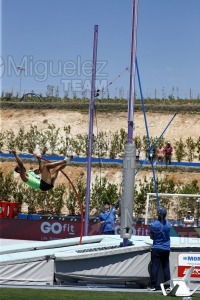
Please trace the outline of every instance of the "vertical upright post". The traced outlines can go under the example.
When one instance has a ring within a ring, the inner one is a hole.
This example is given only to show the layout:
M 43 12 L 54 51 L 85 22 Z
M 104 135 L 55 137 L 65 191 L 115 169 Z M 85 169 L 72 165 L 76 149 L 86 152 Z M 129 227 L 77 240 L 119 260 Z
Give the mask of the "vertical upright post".
M 150 196 L 148 192 L 147 195 L 146 206 L 145 219 L 145 225 L 147 225 L 148 221 L 148 217 L 149 203 L 149 198 Z
M 133 135 L 133 123 L 134 125 L 133 118 L 134 106 L 135 86 L 135 79 L 136 59 L 136 55 L 137 37 L 137 33 L 138 13 L 138 0 L 133 0 L 132 15 L 132 26 L 131 45 L 131 50 L 130 69 L 130 74 L 129 89 L 129 93 L 128 112 L 128 143 L 132 143 Z
M 197 224 L 196 224 L 198 228 L 199 224 L 200 210 L 199 212 L 200 204 L 200 198 L 199 198 L 195 201 L 198 203 L 197 210 Z
M 22 70 L 20 70 L 20 83 L 19 96 L 21 99 L 21 82 Z
M 20 78 L 19 77 L 20 81 L 20 85 L 19 90 L 20 88 L 19 92 L 19 96 L 21 99 L 21 81 L 22 77 L 21 79 L 22 75 L 22 71 L 25 71 L 25 68 L 21 66 L 18 66 L 17 68 L 20 72 L 20 76 L 19 74 Z
M 89 125 L 88 146 L 88 155 L 87 172 L 86 193 L 85 215 L 84 231 L 84 235 L 87 236 L 88 234 L 89 213 L 90 196 L 91 176 L 91 172 L 92 152 L 92 147 L 93 129 L 94 109 L 95 91 L 96 71 L 97 52 L 98 36 L 98 25 L 94 25 L 94 31 L 93 52 L 93 57 L 92 72 L 91 93 L 90 103 L 89 112 Z
M 128 140 L 125 146 L 125 152 L 123 160 L 123 168 L 122 191 L 121 216 L 121 226 L 120 235 L 123 239 L 123 246 L 128 246 L 128 239 L 131 237 L 132 233 L 133 211 L 134 193 L 135 154 L 135 146 L 133 142 L 133 125 L 134 107 L 135 85 L 135 79 L 136 47 L 137 25 L 138 4 L 138 0 L 133 0 L 132 19 L 132 26 L 131 49 L 130 74 L 129 98 L 128 105 Z

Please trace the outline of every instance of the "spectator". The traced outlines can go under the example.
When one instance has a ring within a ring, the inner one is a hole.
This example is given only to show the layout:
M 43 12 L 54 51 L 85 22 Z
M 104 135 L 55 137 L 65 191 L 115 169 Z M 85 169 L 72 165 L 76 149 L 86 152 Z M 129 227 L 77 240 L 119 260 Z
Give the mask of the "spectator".
M 151 148 L 148 147 L 147 151 L 148 159 L 150 163 L 155 161 L 156 155 L 156 151 L 155 147 L 153 148 L 149 147 Z
M 171 165 L 171 158 L 173 150 L 172 146 L 171 146 L 170 142 L 167 142 L 167 144 L 165 148 L 165 156 L 166 166 L 167 164 Z
M 141 149 L 137 146 L 136 149 L 136 161 L 138 162 L 139 161 L 140 153 Z
M 116 201 L 113 207 L 111 209 L 110 203 L 107 201 L 104 202 L 102 211 L 99 215 L 99 225 L 101 230 L 101 234 L 105 234 L 114 235 L 115 233 L 115 220 L 117 216 L 117 207 L 119 207 L 119 201 L 120 200 Z
M 163 162 L 165 155 L 165 149 L 162 144 L 160 144 L 158 149 L 157 152 L 157 158 L 158 162 Z
M 170 231 L 171 225 L 166 219 L 167 212 L 165 208 L 161 207 L 160 207 L 157 212 L 158 219 L 151 224 L 150 229 L 150 237 L 153 241 L 153 244 L 151 252 L 151 266 L 150 283 L 150 287 L 148 287 L 148 290 L 153 291 L 157 290 L 157 284 L 158 274 L 160 263 L 161 263 L 164 275 L 164 282 L 169 281 L 170 279 L 170 266 L 169 262 L 170 250 Z
M 194 226 L 194 216 L 191 215 L 191 211 L 189 210 L 188 209 L 187 214 L 184 219 L 184 224 L 186 227 L 190 227 Z

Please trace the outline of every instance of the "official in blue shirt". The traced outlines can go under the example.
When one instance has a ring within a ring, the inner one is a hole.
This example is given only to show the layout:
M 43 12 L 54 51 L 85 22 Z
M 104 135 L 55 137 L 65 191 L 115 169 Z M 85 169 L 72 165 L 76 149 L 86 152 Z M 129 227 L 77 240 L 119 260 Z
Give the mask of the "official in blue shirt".
M 164 275 L 164 280 L 165 282 L 170 280 L 170 265 L 169 261 L 170 251 L 170 231 L 171 225 L 166 219 L 167 211 L 164 207 L 160 207 L 157 212 L 158 219 L 151 224 L 150 229 L 150 238 L 153 240 L 153 244 L 151 254 L 151 286 L 149 289 L 153 291 L 157 289 L 157 281 L 160 262 L 162 267 Z
M 104 206 L 102 211 L 99 215 L 99 223 L 101 230 L 102 234 L 106 234 L 113 235 L 115 234 L 115 227 L 116 211 L 115 207 L 111 208 L 110 207 L 110 203 L 106 201 L 105 203 L 104 201 Z

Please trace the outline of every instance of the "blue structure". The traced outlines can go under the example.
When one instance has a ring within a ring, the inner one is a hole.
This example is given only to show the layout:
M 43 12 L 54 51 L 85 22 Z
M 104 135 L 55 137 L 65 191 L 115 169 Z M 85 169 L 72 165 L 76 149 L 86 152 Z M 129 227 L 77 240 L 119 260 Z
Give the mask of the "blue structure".
M 91 162 L 93 163 L 112 164 L 117 164 L 122 165 L 123 163 L 123 159 L 118 159 L 100 158 L 96 158 L 92 157 Z M 171 164 L 171 166 L 183 167 L 195 167 L 200 168 L 200 162 L 182 162 L 172 161 Z M 70 162 L 75 163 L 82 163 L 84 164 L 88 162 L 88 158 L 86 157 L 74 157 L 72 161 Z M 54 161 L 57 160 L 61 160 L 65 157 L 63 156 L 58 156 L 44 155 L 43 157 L 46 159 Z M 0 153 L 0 158 L 8 159 L 13 158 L 14 158 L 14 155 L 10 153 Z M 35 160 L 35 158 L 33 155 L 29 154 L 19 154 L 19 157 L 23 159 L 31 159 Z M 148 160 L 141 160 L 137 163 L 140 165 L 147 166 L 147 165 L 151 166 Z M 165 163 L 158 162 L 157 161 L 156 166 L 165 167 Z

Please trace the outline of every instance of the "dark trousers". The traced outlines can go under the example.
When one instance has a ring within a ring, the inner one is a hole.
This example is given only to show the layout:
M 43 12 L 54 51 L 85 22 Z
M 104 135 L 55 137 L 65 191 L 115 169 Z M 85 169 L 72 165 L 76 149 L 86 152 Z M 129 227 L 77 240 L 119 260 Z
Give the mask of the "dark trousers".
M 171 164 L 171 154 L 166 154 L 165 161 L 166 159 L 166 164 L 168 164 L 168 162 L 170 166 Z
M 151 257 L 151 287 L 157 287 L 157 281 L 159 268 L 161 263 L 164 275 L 164 282 L 170 280 L 170 268 L 169 259 L 170 251 L 168 250 L 156 249 L 152 248 Z

